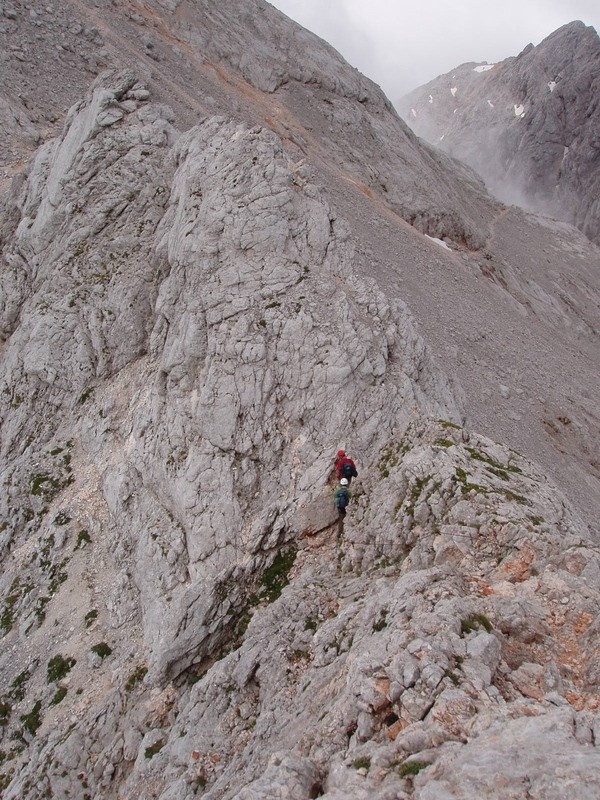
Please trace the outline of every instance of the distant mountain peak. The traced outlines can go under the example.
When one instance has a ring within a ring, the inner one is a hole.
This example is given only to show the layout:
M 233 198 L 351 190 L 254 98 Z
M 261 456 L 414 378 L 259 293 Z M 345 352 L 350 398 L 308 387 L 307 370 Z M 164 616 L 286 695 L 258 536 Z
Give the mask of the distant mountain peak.
M 595 242 L 600 242 L 600 216 L 595 209 L 600 191 L 600 159 L 597 146 L 597 132 L 600 127 L 600 107 L 597 101 L 600 90 L 600 39 L 595 29 L 579 21 L 573 21 L 554 31 L 538 45 L 529 44 L 515 57 L 499 62 L 494 69 L 468 69 L 463 65 L 415 90 L 399 101 L 399 111 L 417 134 L 435 146 L 464 161 L 481 175 L 492 192 L 505 202 L 514 202 L 528 209 L 552 215 L 576 225 Z M 452 101 L 447 97 L 447 84 L 453 80 Z M 460 71 L 460 82 L 454 78 Z

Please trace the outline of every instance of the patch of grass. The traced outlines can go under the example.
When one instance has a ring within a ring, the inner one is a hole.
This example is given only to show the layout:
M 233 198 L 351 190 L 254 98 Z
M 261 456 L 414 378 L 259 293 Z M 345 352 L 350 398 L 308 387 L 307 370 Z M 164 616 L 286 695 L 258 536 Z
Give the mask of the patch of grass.
M 129 676 L 125 684 L 125 690 L 129 692 L 133 690 L 137 684 L 138 684 L 143 680 L 147 673 L 147 667 L 143 666 L 140 666 L 133 671 Z
M 402 456 L 406 451 L 407 449 L 401 442 L 391 441 L 382 449 L 380 459 L 377 466 L 381 477 L 385 478 L 389 477 L 390 468 L 397 466 L 401 463 Z
M 318 629 L 318 624 L 316 620 L 312 618 L 306 618 L 305 623 L 304 630 L 310 630 L 314 632 Z
M 56 516 L 53 521 L 56 526 L 62 526 L 66 525 L 70 522 L 72 518 L 65 512 L 61 511 Z
M 19 673 L 11 684 L 11 690 L 10 694 L 11 698 L 17 702 L 19 702 L 25 698 L 25 687 L 27 683 L 31 678 L 32 670 L 26 669 Z
M 303 268 L 303 272 L 297 280 L 296 285 L 300 284 L 300 283 L 308 277 L 310 271 L 308 266 L 305 265 Z
M 459 430 L 463 429 L 461 427 L 461 426 L 448 420 L 440 419 L 439 418 L 438 422 L 441 426 L 448 429 L 449 428 Z
M 376 632 L 380 632 L 387 627 L 387 609 L 382 609 L 379 619 L 373 623 L 372 630 Z
M 48 591 L 51 597 L 55 594 L 61 584 L 67 580 L 68 576 L 67 572 L 60 571 L 65 565 L 67 562 L 67 558 L 59 565 L 54 565 L 51 572 L 51 580 L 48 586 Z
M 11 605 L 5 605 L 2 613 L 0 616 L 0 628 L 5 634 L 9 632 L 12 628 L 14 623 L 15 618 L 14 611 Z
M 50 705 L 54 706 L 59 704 L 65 697 L 68 691 L 66 687 L 62 686 L 57 689 L 57 690 L 50 702 Z
M 358 758 L 354 760 L 353 764 L 356 770 L 365 768 L 363 769 L 369 770 L 371 765 L 371 758 L 368 756 L 364 756 Z
M 489 633 L 492 633 L 493 627 L 489 619 L 484 614 L 475 614 L 470 617 L 461 621 L 461 636 L 467 634 L 482 627 Z
M 190 672 L 188 673 L 187 678 L 187 685 L 192 686 L 199 682 L 206 673 L 206 670 L 202 669 L 196 671 L 192 668 Z
M 87 251 L 88 245 L 85 241 L 80 241 L 75 247 L 73 251 L 73 257 L 78 257 L 82 255 Z
M 92 609 L 84 616 L 85 627 L 88 628 L 91 626 L 98 616 L 98 609 Z
M 461 484 L 461 490 L 463 495 L 467 494 L 472 490 L 485 495 L 489 492 L 486 488 L 480 485 L 469 482 L 468 477 L 469 479 L 468 473 L 463 469 L 458 466 L 455 470 L 455 480 Z
M 523 505 L 531 506 L 532 502 L 527 498 L 523 496 L 506 489 L 503 489 L 499 492 L 502 494 L 510 501 L 514 501 L 519 503 Z
M 509 481 L 510 479 L 508 472 L 503 469 L 492 467 L 487 467 L 487 471 L 501 478 L 506 481 Z
M 38 473 L 33 475 L 30 482 L 30 493 L 35 496 L 42 496 L 45 500 L 50 501 L 52 500 L 59 490 L 59 481 L 47 473 Z
M 83 392 L 79 398 L 78 402 L 80 406 L 81 405 L 85 404 L 85 403 L 93 393 L 93 388 L 90 387 Z
M 50 597 L 46 596 L 42 596 L 37 599 L 34 611 L 35 613 L 38 626 L 41 626 L 45 619 L 46 615 L 46 607 L 50 601 Z
M 249 608 L 245 608 L 238 620 L 237 625 L 235 631 L 235 639 L 238 640 L 245 634 L 253 615 Z
M 31 736 L 35 736 L 36 733 L 41 724 L 41 701 L 37 700 L 30 712 L 21 716 L 20 719 L 23 724 L 24 729 L 29 732 Z
M 505 465 L 497 461 L 491 457 L 471 447 L 465 447 L 466 451 L 470 454 L 472 458 L 487 464 L 494 469 L 504 472 L 522 473 L 522 470 L 518 467 L 511 465 Z
M 297 663 L 309 660 L 310 656 L 306 650 L 299 649 L 295 649 L 292 653 L 289 660 L 293 663 Z
M 159 752 L 166 744 L 166 740 L 160 738 L 156 743 L 150 746 L 145 749 L 144 754 L 146 759 L 150 759 Z
M 12 707 L 8 701 L 3 698 L 0 701 L 0 726 L 4 726 L 7 725 L 12 711 Z
M 49 660 L 47 667 L 47 682 L 50 683 L 57 682 L 65 677 L 76 663 L 75 659 L 71 657 L 65 658 L 59 654 Z
M 94 645 L 90 648 L 91 651 L 99 656 L 103 659 L 111 654 L 112 650 L 106 642 L 102 642 Z
M 421 478 L 417 478 L 412 488 L 410 496 L 408 500 L 408 509 L 410 509 L 409 513 L 411 513 L 417 503 L 419 499 L 423 489 L 428 482 L 431 478 L 431 475 L 427 475 Z
M 455 686 L 459 686 L 460 684 L 460 680 L 456 673 L 451 670 L 447 669 L 444 674 L 444 675 L 450 679 Z
M 432 764 L 430 762 L 414 760 L 412 761 L 406 761 L 398 766 L 398 772 L 401 778 L 402 777 L 414 776 Z
M 91 538 L 87 530 L 80 530 L 78 534 L 77 541 L 75 546 L 75 550 L 84 548 L 87 544 L 91 543 Z
M 261 577 L 260 584 L 262 588 L 258 596 L 259 601 L 265 601 L 270 604 L 280 597 L 283 590 L 289 583 L 288 575 L 294 563 L 297 552 L 294 548 L 279 553 L 274 560 L 270 567 L 267 568 Z
M 455 443 L 451 440 L 443 438 L 439 439 L 437 439 L 434 443 L 434 445 L 442 447 L 447 448 L 454 446 Z
M 534 515 L 528 517 L 531 521 L 533 525 L 537 526 L 541 525 L 544 521 L 545 520 L 541 517 Z

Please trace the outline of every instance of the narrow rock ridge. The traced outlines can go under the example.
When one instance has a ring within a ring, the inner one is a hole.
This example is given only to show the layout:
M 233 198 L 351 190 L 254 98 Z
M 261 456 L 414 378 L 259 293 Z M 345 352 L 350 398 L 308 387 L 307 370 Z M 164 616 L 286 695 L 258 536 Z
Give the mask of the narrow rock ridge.
M 5 128 L 14 138 L 5 155 L 4 183 L 24 165 L 15 159 L 33 151 L 37 139 L 47 139 L 51 130 L 59 130 L 66 108 L 79 101 L 91 79 L 108 67 L 134 69 L 156 101 L 169 103 L 178 129 L 188 129 L 204 116 L 218 115 L 275 130 L 295 152 L 295 161 L 319 155 L 323 162 L 342 171 L 350 181 L 363 183 L 366 192 L 385 193 L 387 203 L 408 222 L 429 236 L 446 236 L 475 250 L 484 245 L 493 208 L 474 176 L 457 181 L 454 167 L 421 148 L 377 85 L 349 65 L 333 48 L 261 0 L 227 0 L 215 8 L 212 2 L 150 3 L 128 6 L 119 2 L 67 0 L 52 14 L 40 6 L 33 17 L 20 7 L 0 24 L 0 42 L 26 55 L 24 61 L 9 56 L 5 65 L 6 82 L 14 92 L 4 100 L 12 106 L 20 95 L 29 120 L 23 128 Z M 42 61 L 48 79 L 45 91 L 35 72 L 37 61 Z M 396 157 L 402 161 L 403 170 L 389 168 Z M 393 159 L 384 151 L 392 147 Z
M 61 134 L 45 140 L 13 181 L 0 217 L 0 637 L 0 788 L 4 797 L 174 800 L 246 798 L 418 800 L 475 793 L 484 800 L 505 800 L 527 788 L 531 796 L 588 798 L 598 782 L 598 538 L 590 525 L 600 508 L 597 384 L 598 289 L 596 248 L 571 227 L 500 206 L 488 198 L 473 173 L 421 144 L 396 118 L 382 94 L 315 39 L 307 63 L 279 68 L 302 35 L 266 4 L 227 2 L 209 17 L 209 2 L 154 2 L 131 6 L 73 3 L 122 64 L 136 52 L 132 28 L 146 35 L 141 69 L 104 72 L 68 112 Z M 344 446 L 359 464 L 351 504 L 340 534 L 333 500 L 333 455 Z M 185 40 L 196 42 L 194 78 L 174 68 Z M 11 24 L 13 5 L 0 1 L 0 11 Z M 250 7 L 255 46 L 244 30 Z M 267 43 L 280 36 L 272 66 Z M 277 81 L 261 89 L 271 67 Z M 146 58 L 158 67 L 144 77 Z M 500 796 L 496 758 L 503 763 Z M 366 98 L 351 87 L 369 84 Z M 173 108 L 163 103 L 171 85 Z
M 336 540 L 334 530 L 301 541 L 294 563 L 287 561 L 280 596 L 272 583 L 245 608 L 240 644 L 219 652 L 220 661 L 202 665 L 187 683 L 179 682 L 144 692 L 132 668 L 128 685 L 113 690 L 86 712 L 81 704 L 76 729 L 65 732 L 55 725 L 5 796 L 19 798 L 32 785 L 64 796 L 87 790 L 93 796 L 113 796 L 112 790 L 164 798 L 190 798 L 202 789 L 205 798 L 261 798 L 283 791 L 291 798 L 328 797 L 458 797 L 475 784 L 480 796 L 497 797 L 497 774 L 488 768 L 486 758 L 506 755 L 502 770 L 503 795 L 520 790 L 526 778 L 531 791 L 558 800 L 568 785 L 576 798 L 588 797 L 598 781 L 598 717 L 594 622 L 599 611 L 598 552 L 558 491 L 525 458 L 452 423 L 416 417 L 401 437 L 391 437 L 357 487 L 342 540 Z M 549 782 L 547 762 L 559 765 Z

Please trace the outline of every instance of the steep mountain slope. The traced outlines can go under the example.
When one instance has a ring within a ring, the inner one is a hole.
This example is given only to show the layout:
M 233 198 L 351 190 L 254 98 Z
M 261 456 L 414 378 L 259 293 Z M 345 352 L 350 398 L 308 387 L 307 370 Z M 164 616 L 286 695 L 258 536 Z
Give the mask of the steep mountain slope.
M 465 64 L 415 90 L 400 100 L 398 108 L 413 130 L 432 144 L 473 167 L 483 178 L 494 194 L 505 202 L 513 202 L 535 211 L 551 215 L 575 225 L 597 244 L 600 240 L 600 159 L 598 141 L 600 122 L 600 40 L 596 31 L 580 22 L 573 22 L 557 30 L 536 47 L 530 45 L 516 57 L 491 65 Z
M 1 470 L 2 784 L 6 797 L 259 798 L 461 796 L 484 752 L 508 753 L 514 737 L 523 745 L 505 770 L 506 798 L 524 784 L 557 799 L 574 780 L 593 791 L 597 779 L 598 683 L 595 629 L 600 588 L 596 533 L 586 526 L 600 508 L 598 472 L 598 250 L 575 230 L 499 206 L 470 173 L 419 144 L 377 89 L 327 47 L 263 3 L 72 4 L 84 29 L 94 21 L 119 70 L 103 74 L 69 112 L 60 136 L 47 140 L 13 181 L 2 216 L 0 443 Z M 361 470 L 343 535 L 338 541 L 330 483 L 332 456 L 341 444 L 351 447 Z M 478 771 L 479 796 L 498 797 L 494 774 Z M 157 65 L 151 78 L 125 68 L 134 54 Z M 15 39 L 37 19 L 15 5 Z M 153 26 L 151 49 L 130 32 Z M 548 787 L 545 766 L 552 761 L 562 770 Z M 49 75 L 48 97 L 68 90 Z M 30 146 L 17 133 L 12 153 Z

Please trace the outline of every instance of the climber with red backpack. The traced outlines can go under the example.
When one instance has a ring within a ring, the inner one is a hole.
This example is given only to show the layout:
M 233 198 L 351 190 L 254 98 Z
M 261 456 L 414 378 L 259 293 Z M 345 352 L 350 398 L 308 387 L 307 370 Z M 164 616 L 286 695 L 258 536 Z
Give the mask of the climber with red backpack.
M 335 463 L 335 468 L 339 479 L 345 478 L 350 486 L 352 478 L 358 475 L 354 461 L 348 456 L 344 450 L 338 451 Z

